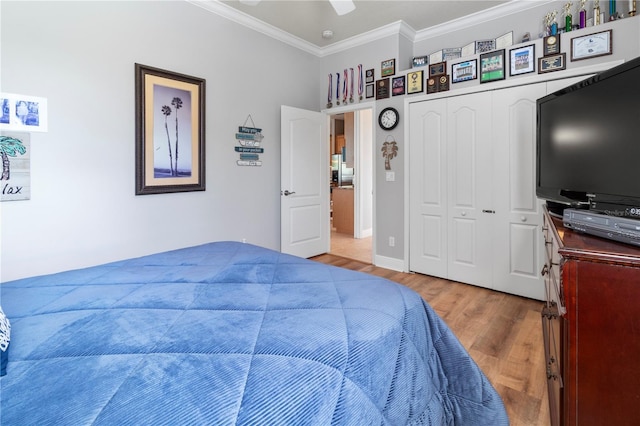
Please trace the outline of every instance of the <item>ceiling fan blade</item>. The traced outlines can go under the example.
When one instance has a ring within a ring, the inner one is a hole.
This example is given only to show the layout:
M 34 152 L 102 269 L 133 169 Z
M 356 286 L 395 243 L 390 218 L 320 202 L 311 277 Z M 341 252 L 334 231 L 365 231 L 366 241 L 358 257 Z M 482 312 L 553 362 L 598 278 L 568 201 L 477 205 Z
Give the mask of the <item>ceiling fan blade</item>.
M 337 14 L 341 16 L 342 15 L 346 14 L 354 10 L 355 10 L 355 5 L 352 0 L 329 0 Z

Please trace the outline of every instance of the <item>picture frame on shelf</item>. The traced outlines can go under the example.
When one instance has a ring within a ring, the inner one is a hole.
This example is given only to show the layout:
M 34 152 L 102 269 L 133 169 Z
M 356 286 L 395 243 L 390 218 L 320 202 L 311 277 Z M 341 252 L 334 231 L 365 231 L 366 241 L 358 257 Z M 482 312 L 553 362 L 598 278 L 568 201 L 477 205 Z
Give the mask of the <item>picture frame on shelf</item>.
M 559 54 L 542 57 L 538 59 L 538 74 L 562 70 L 566 69 L 566 53 L 559 53 Z
M 374 83 L 375 79 L 375 76 L 374 69 L 367 69 L 365 72 L 365 83 Z
M 395 59 L 387 59 L 389 60 L 382 61 L 381 64 L 381 76 L 384 77 L 395 75 Z
M 497 49 L 501 49 L 509 47 L 513 45 L 514 44 L 513 39 L 513 31 L 511 31 L 501 36 L 496 38 L 494 48 Z
M 418 71 L 412 72 L 408 72 L 406 81 L 407 87 L 407 94 L 424 93 L 424 73 L 422 69 Z
M 495 48 L 496 44 L 494 39 L 488 39 L 484 40 L 479 40 L 475 42 L 475 53 L 479 54 L 484 53 L 491 51 L 496 49 Z
M 367 84 L 365 90 L 365 95 L 367 99 L 372 98 L 375 96 L 374 84 Z
M 477 59 L 452 64 L 452 70 L 451 83 L 458 83 L 477 79 Z
M 414 68 L 427 66 L 428 62 L 428 58 L 427 54 L 422 56 L 414 57 L 412 61 L 412 67 Z
M 535 71 L 535 44 L 524 46 L 510 50 L 510 76 L 512 76 L 530 73 Z
M 547 56 L 554 55 L 560 53 L 560 42 L 561 36 L 559 33 L 554 35 L 550 35 L 543 38 L 543 56 Z
M 388 77 L 386 78 L 380 79 L 376 81 L 376 97 L 375 95 L 376 100 L 389 98 L 391 90 L 390 89 L 390 78 Z
M 136 161 L 136 183 L 135 194 L 140 195 L 196 191 L 205 191 L 205 93 L 206 83 L 204 79 L 135 63 L 135 117 L 136 139 L 135 153 Z M 167 131 L 170 124 L 172 132 Z
M 480 55 L 480 83 L 486 83 L 505 79 L 505 49 L 493 51 L 484 53 Z
M 452 60 L 458 59 L 462 57 L 462 48 L 444 48 L 446 49 L 442 49 L 443 56 L 441 61 L 448 62 Z
M 393 77 L 392 80 L 392 96 L 397 96 L 406 94 L 405 93 L 405 84 L 406 80 L 404 74 L 403 76 Z
M 575 37 L 571 39 L 571 60 L 575 61 L 593 58 L 612 54 L 612 29 L 583 36 Z
M 429 77 L 437 76 L 441 75 L 446 74 L 446 62 L 442 61 L 444 62 L 432 63 L 434 64 L 429 64 L 428 68 L 429 70 Z

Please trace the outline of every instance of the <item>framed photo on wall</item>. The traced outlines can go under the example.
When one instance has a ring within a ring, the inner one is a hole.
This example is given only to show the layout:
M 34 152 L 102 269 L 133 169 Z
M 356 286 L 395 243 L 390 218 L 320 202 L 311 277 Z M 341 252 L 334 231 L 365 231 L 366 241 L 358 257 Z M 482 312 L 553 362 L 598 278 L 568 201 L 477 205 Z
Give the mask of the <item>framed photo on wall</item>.
M 384 77 L 391 76 L 395 74 L 395 59 L 391 59 L 383 61 L 382 60 L 381 67 L 381 76 Z
M 566 53 L 561 53 L 559 54 L 542 57 L 538 59 L 538 74 L 549 72 L 557 71 L 566 69 Z
M 510 76 L 518 75 L 533 72 L 535 71 L 535 46 L 534 44 L 510 50 Z
M 457 83 L 477 79 L 477 59 L 466 61 L 454 64 L 452 64 L 452 83 Z
M 422 70 L 418 71 L 412 72 L 407 73 L 407 94 L 422 93 L 424 90 L 423 86 L 424 78 L 424 74 Z
M 136 195 L 196 191 L 205 191 L 205 80 L 203 79 L 135 63 L 136 188 Z
M 505 49 L 480 54 L 480 83 L 485 83 L 505 79 Z
M 376 100 L 389 98 L 391 90 L 390 85 L 390 78 L 382 78 L 384 79 L 377 80 L 376 83 L 376 97 L 375 95 Z
M 405 76 L 398 76 L 400 77 L 396 77 L 392 78 L 392 94 L 393 96 L 404 95 L 405 93 Z
M 367 69 L 365 73 L 365 82 L 368 83 L 374 83 L 374 69 Z
M 366 87 L 366 98 L 373 98 L 375 94 L 374 88 L 374 84 L 367 84 Z
M 571 39 L 571 60 L 574 61 L 612 54 L 612 30 L 608 30 L 600 32 L 578 37 Z

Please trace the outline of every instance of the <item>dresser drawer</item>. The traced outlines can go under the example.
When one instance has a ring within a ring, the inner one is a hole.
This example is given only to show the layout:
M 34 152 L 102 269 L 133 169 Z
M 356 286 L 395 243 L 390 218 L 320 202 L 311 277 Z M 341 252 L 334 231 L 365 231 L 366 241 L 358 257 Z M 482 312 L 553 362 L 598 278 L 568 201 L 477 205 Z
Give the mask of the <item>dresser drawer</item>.
M 542 273 L 545 278 L 545 289 L 547 306 L 550 306 L 552 302 L 557 306 L 558 313 L 563 316 L 566 312 L 561 271 L 562 259 L 558 252 L 560 244 L 557 235 L 553 232 L 554 227 L 549 222 L 548 216 L 544 215 L 543 227 L 542 227 L 545 249 L 545 264 L 543 268 Z

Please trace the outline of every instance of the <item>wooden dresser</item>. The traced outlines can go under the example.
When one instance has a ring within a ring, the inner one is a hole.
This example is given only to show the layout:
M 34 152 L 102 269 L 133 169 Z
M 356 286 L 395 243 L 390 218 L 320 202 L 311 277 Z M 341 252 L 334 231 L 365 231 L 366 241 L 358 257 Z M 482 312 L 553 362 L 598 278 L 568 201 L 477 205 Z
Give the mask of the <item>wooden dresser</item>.
M 546 302 L 542 312 L 542 320 L 548 382 L 551 425 L 640 425 L 640 248 L 572 231 L 563 227 L 561 218 L 552 217 L 545 208 L 543 230 L 546 250 L 546 263 L 542 272 L 545 278 Z

